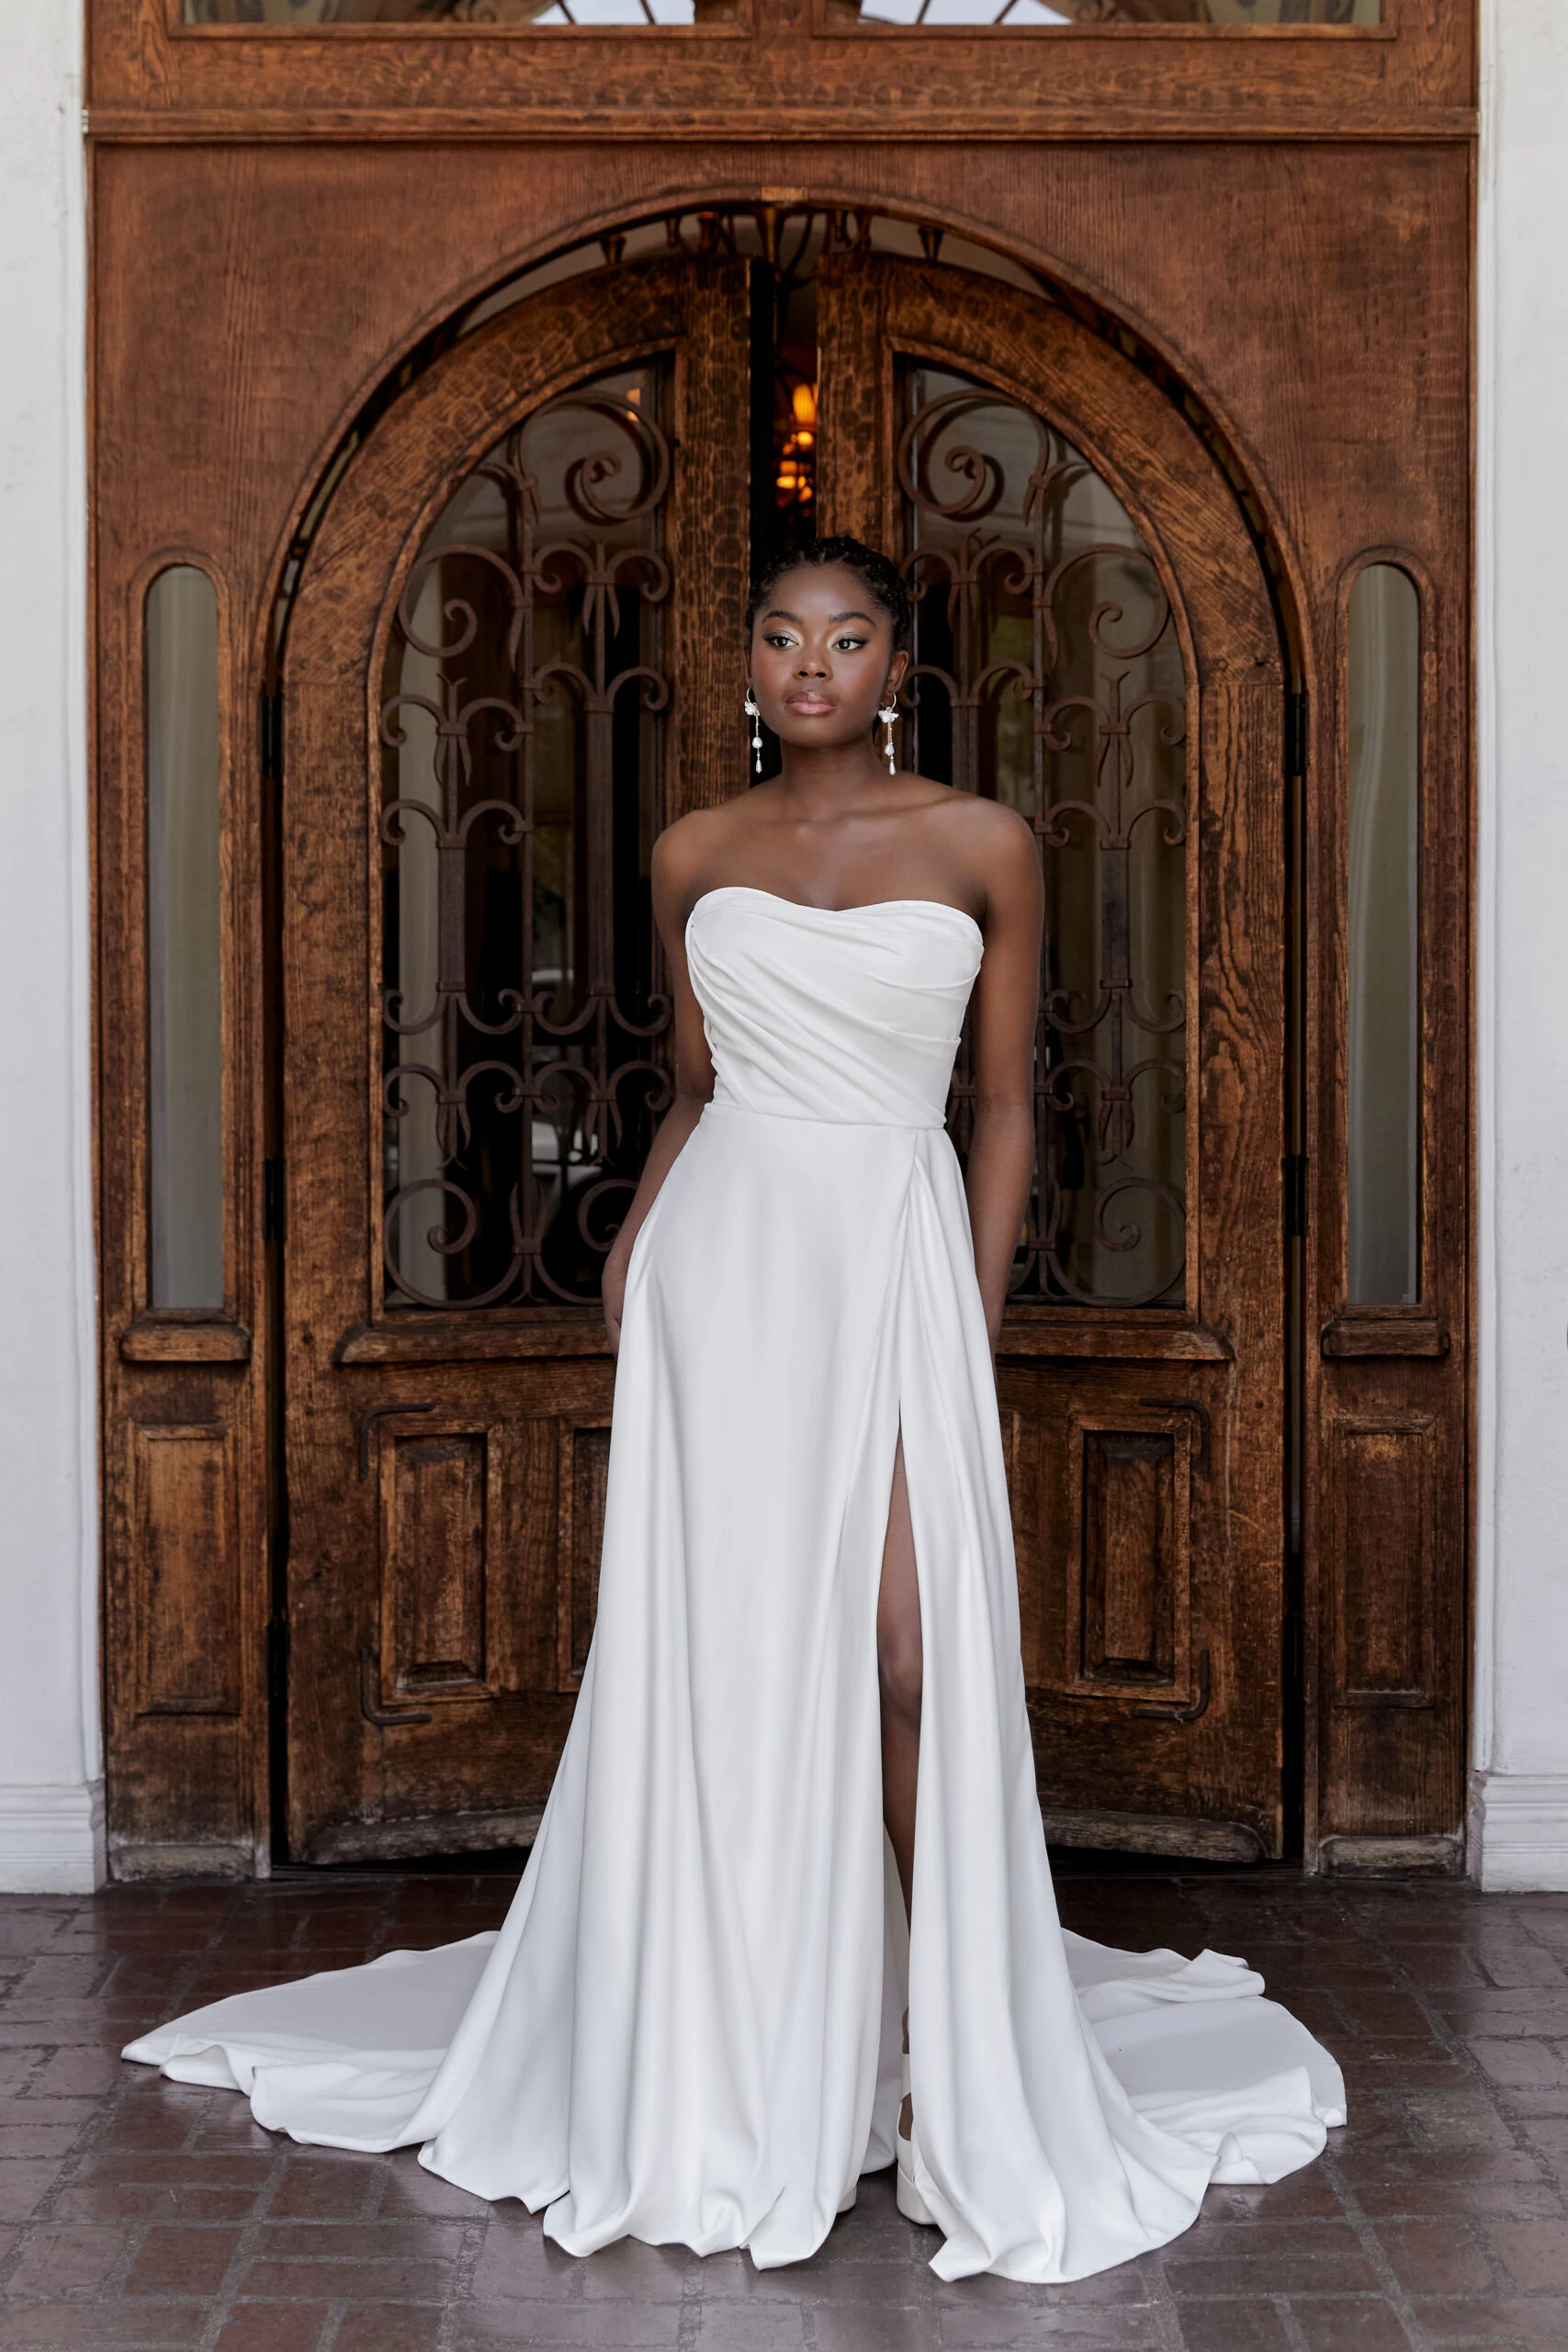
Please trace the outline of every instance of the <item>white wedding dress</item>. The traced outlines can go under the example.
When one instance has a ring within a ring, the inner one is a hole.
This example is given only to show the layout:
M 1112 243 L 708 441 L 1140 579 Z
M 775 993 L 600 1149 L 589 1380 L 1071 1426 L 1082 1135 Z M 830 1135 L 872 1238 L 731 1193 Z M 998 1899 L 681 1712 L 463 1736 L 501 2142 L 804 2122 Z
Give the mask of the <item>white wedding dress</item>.
M 835 912 L 733 886 L 704 895 L 688 922 L 689 965 L 714 1054 L 717 1087 L 637 1238 L 626 1283 L 596 1629 L 573 1724 L 531 1860 L 500 1932 L 226 1999 L 158 2029 L 125 2052 L 180 2080 L 242 2089 L 261 2123 L 308 2142 L 376 2152 L 414 2143 L 425 2166 L 482 2197 L 523 2199 L 561 2247 L 585 2255 L 626 2234 L 782 2265 L 810 2256 L 854 2197 L 858 2175 L 893 2161 L 902 2008 L 909 2009 L 918 2184 L 942 2231 L 936 2273 L 1072 2280 L 1163 2244 L 1190 2224 L 1211 2181 L 1269 2182 L 1315 2157 L 1345 2108 L 1336 2064 L 1235 1958 L 1110 1951 L 1059 1928 L 1041 1822 L 1021 1660 L 1018 1597 L 994 1381 L 958 1165 L 942 1124 L 952 1060 L 983 943 L 969 916 L 933 900 L 896 900 Z M 925 1667 L 912 1937 L 908 1936 L 881 1816 L 875 1606 L 895 1450 L 901 1426 L 918 1562 Z

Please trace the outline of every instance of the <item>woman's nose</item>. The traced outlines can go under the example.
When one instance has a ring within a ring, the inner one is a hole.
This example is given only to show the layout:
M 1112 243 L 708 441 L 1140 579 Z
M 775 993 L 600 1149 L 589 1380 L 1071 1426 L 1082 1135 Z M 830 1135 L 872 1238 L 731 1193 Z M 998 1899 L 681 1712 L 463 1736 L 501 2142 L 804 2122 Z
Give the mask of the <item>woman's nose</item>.
M 804 648 L 797 664 L 797 673 L 803 676 L 826 674 L 827 665 L 824 658 Z

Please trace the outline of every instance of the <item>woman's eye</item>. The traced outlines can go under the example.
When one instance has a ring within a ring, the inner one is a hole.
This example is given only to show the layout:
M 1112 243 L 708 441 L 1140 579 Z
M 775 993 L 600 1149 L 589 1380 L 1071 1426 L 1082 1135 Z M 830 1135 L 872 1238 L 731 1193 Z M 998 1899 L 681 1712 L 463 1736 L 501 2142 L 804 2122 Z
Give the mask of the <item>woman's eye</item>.
M 868 640 L 853 636 L 846 636 L 836 640 L 834 650 L 843 651 L 862 650 Z

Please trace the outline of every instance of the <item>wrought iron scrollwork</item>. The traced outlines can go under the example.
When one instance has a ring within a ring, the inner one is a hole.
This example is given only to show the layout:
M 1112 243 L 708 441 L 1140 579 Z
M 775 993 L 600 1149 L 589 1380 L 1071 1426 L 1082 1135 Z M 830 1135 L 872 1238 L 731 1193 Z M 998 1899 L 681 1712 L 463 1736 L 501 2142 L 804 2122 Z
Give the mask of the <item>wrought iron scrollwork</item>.
M 385 980 L 380 1003 L 388 1175 L 381 1226 L 389 1306 L 454 1308 L 588 1298 L 671 1085 L 665 1047 L 672 1007 L 659 985 L 641 846 L 656 831 L 660 717 L 671 698 L 660 658 L 660 616 L 672 585 L 659 531 L 671 473 L 671 447 L 655 413 L 659 376 L 647 368 L 583 387 L 541 407 L 507 435 L 458 489 L 416 558 L 398 603 L 378 723 L 389 782 L 378 826 L 386 870 Z M 553 945 L 541 937 L 541 906 L 549 903 Z
M 1016 1297 L 1130 1306 L 1179 1298 L 1184 1263 L 1185 990 L 1180 962 L 1186 910 L 1185 683 L 1168 596 L 1152 556 L 1110 487 L 1045 419 L 987 386 L 911 363 L 905 370 L 906 416 L 896 455 L 918 636 L 905 690 L 925 772 L 1009 799 L 1032 822 L 1046 872 L 1049 909 L 1035 1077 L 1039 1182 L 1015 1273 Z M 973 1081 L 965 1051 L 956 1069 L 951 1116 L 962 1145 L 972 1115 Z

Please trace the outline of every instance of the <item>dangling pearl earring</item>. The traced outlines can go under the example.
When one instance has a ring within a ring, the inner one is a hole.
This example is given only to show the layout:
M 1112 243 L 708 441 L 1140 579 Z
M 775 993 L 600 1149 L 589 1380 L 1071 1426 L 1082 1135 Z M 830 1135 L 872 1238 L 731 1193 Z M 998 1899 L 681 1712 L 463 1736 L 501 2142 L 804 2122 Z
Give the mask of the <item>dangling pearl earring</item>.
M 754 721 L 751 738 L 751 746 L 754 755 L 755 773 L 760 775 L 761 772 L 762 738 L 760 722 L 760 708 L 750 687 L 748 687 L 743 706 L 746 715 Z
M 895 700 L 877 711 L 877 720 L 886 727 L 884 749 L 890 775 L 897 774 L 893 735 L 893 724 L 898 715 L 897 704 Z

